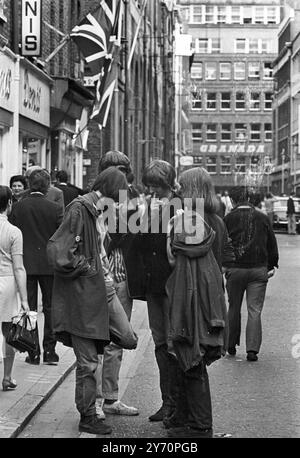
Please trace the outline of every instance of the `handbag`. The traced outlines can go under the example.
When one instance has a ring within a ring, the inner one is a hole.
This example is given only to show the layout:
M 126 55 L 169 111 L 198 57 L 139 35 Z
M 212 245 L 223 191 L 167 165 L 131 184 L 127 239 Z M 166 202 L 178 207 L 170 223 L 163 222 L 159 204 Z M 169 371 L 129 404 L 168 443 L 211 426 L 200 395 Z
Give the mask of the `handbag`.
M 18 350 L 20 352 L 28 352 L 37 353 L 38 349 L 36 338 L 36 331 L 32 327 L 31 322 L 29 316 L 25 313 L 16 324 L 13 320 L 10 324 L 10 328 L 6 336 L 6 343 Z M 31 329 L 28 329 L 27 322 L 30 322 Z

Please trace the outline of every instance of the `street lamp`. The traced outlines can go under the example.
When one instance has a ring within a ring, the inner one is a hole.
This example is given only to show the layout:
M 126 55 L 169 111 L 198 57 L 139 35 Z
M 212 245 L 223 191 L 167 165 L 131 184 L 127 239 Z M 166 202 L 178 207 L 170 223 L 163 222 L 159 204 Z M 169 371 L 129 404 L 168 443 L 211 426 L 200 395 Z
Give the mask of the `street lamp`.
M 281 153 L 282 159 L 282 170 L 281 187 L 281 192 L 283 196 L 284 193 L 284 173 L 285 169 L 284 165 L 285 157 L 285 149 L 283 148 Z

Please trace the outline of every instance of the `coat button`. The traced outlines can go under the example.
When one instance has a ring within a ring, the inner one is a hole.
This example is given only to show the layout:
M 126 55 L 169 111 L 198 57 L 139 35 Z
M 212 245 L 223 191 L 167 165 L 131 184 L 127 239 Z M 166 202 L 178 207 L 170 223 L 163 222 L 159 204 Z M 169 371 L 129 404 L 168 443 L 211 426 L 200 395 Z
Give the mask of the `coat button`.
M 156 256 L 156 252 L 153 252 L 153 256 Z

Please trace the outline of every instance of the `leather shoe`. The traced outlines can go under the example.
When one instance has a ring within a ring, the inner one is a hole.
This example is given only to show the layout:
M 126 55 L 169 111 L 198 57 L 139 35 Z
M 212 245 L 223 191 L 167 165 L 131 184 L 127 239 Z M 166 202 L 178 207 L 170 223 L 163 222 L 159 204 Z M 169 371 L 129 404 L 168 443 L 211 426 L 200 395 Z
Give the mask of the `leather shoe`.
M 40 363 L 40 356 L 38 355 L 34 356 L 33 358 L 29 356 L 26 357 L 25 360 L 26 363 L 34 365 L 39 365 Z
M 247 360 L 250 361 L 256 361 L 258 360 L 257 353 L 254 351 L 248 351 L 247 354 Z
M 164 407 L 162 406 L 157 412 L 149 417 L 149 420 L 153 422 L 163 421 L 164 415 Z
M 201 430 L 199 429 L 192 428 L 188 426 L 184 426 L 182 427 L 178 427 L 172 428 L 167 431 L 167 437 L 174 438 L 212 438 L 213 436 L 212 429 Z
M 229 355 L 234 356 L 236 355 L 236 348 L 234 347 L 229 347 L 227 351 Z
M 54 351 L 52 352 L 44 352 L 43 358 L 43 362 L 44 364 L 53 365 L 57 365 L 59 361 L 59 357 Z

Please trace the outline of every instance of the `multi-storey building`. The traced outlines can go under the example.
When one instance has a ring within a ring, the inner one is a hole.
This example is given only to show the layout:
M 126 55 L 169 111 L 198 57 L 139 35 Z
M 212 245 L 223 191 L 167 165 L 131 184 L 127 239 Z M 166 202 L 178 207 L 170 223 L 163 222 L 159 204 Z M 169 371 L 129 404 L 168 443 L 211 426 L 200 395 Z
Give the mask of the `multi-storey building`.
M 278 44 L 277 37 L 281 11 L 280 0 L 233 0 L 229 2 L 222 0 L 177 0 L 185 17 L 185 31 L 192 36 L 194 50 L 195 54 L 191 71 L 191 99 L 190 120 L 192 124 L 192 132 L 194 165 L 203 165 L 214 177 L 214 181 L 217 190 L 228 189 L 243 182 L 256 187 L 267 186 L 270 159 L 272 155 L 272 108 L 273 86 L 272 63 L 277 55 Z
M 272 191 L 277 195 L 282 194 L 286 194 L 294 189 L 300 196 L 300 165 L 299 146 L 300 124 L 300 9 L 300 3 L 296 1 L 288 1 L 285 7 L 285 11 L 284 18 L 281 24 L 278 36 L 279 54 L 273 64 L 274 77 L 275 81 L 275 91 L 273 103 L 274 125 L 274 170 L 271 176 L 272 182 Z

